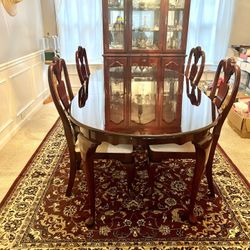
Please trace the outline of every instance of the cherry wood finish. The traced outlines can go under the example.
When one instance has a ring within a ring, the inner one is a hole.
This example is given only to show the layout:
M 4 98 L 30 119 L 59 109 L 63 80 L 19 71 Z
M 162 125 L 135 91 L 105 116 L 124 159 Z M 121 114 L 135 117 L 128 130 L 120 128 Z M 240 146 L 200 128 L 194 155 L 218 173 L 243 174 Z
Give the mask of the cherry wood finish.
M 81 159 L 80 153 L 75 151 L 75 145 L 77 138 L 77 128 L 78 126 L 73 123 L 68 119 L 70 104 L 74 97 L 71 86 L 66 65 L 64 59 L 54 58 L 53 62 L 50 65 L 48 69 L 48 78 L 49 86 L 52 98 L 55 105 L 62 121 L 66 138 L 69 151 L 70 159 L 70 169 L 68 185 L 66 192 L 66 195 L 69 196 L 71 195 L 75 177 L 76 173 L 76 170 L 80 167 Z
M 197 48 L 192 48 L 190 52 L 187 64 L 185 71 L 185 75 L 196 85 L 198 84 L 203 73 L 205 65 L 205 53 L 200 46 L 195 47 Z M 199 62 L 199 66 L 198 64 Z
M 191 140 L 195 148 L 195 152 L 191 150 L 186 152 L 181 151 L 173 152 L 168 151 L 168 146 L 162 151 L 153 151 L 149 149 L 149 162 L 158 162 L 164 159 L 171 158 L 191 158 L 196 159 L 192 188 L 191 198 L 189 212 L 189 218 L 191 222 L 196 222 L 196 217 L 190 212 L 194 209 L 195 198 L 197 194 L 200 182 L 204 172 L 206 173 L 210 195 L 214 197 L 215 193 L 213 182 L 212 171 L 213 162 L 216 146 L 218 142 L 222 126 L 235 100 L 239 86 L 240 80 L 240 68 L 233 59 L 230 58 L 226 60 L 221 60 L 217 68 L 210 97 L 219 112 L 219 114 L 216 119 L 216 123 L 211 132 L 208 129 L 206 139 L 198 142 Z M 196 83 L 191 86 L 187 85 L 186 93 L 192 104 L 196 106 L 200 105 L 202 101 L 202 92 L 197 88 Z M 149 172 L 150 176 L 150 184 L 153 188 L 154 176 L 154 168 L 150 163 L 150 168 Z M 218 81 L 220 77 L 224 77 L 222 82 L 218 87 Z M 203 166 L 200 162 L 206 162 Z
M 78 75 L 81 82 L 82 85 L 85 81 L 90 75 L 90 70 L 89 66 L 88 61 L 86 50 L 86 49 L 81 46 L 78 46 L 78 48 L 76 52 L 75 53 L 75 58 Z
M 140 145 L 146 147 L 153 144 L 173 143 L 182 144 L 190 141 L 194 143 L 197 152 L 196 173 L 194 177 L 191 195 L 191 203 L 189 211 L 189 215 L 190 221 L 196 221 L 193 212 L 197 192 L 202 174 L 205 168 L 205 162 L 208 156 L 208 150 L 212 139 L 209 130 L 215 126 L 217 122 L 217 112 L 216 107 L 212 100 L 203 93 L 200 93 L 199 102 L 194 103 L 187 94 L 187 85 L 190 90 L 193 86 L 190 82 L 184 75 L 177 72 L 167 71 L 165 76 L 159 75 L 152 70 L 152 67 L 142 67 L 132 66 L 132 77 L 125 80 L 125 82 L 120 81 L 124 73 L 123 68 L 127 63 L 126 59 L 122 60 L 120 59 L 114 62 L 110 59 L 110 64 L 114 64 L 115 69 L 109 73 L 112 79 L 116 76 L 118 80 L 108 83 L 104 81 L 104 71 L 100 70 L 91 75 L 89 81 L 89 94 L 84 106 L 81 109 L 78 104 L 78 95 L 76 95 L 71 104 L 70 111 L 70 119 L 84 131 L 85 138 L 92 144 L 86 148 L 86 173 L 88 177 L 88 184 L 91 213 L 88 222 L 94 223 L 95 211 L 93 164 L 93 155 L 95 151 L 95 146 L 105 141 L 115 145 L 121 143 L 130 144 L 134 146 Z M 166 117 L 166 111 L 171 114 Z M 153 59 L 152 63 L 158 64 Z M 196 117 L 200 119 L 191 118 Z
M 113 54 L 159 54 L 163 53 L 178 54 L 185 54 L 187 37 L 190 4 L 190 0 L 184 0 L 184 4 L 175 6 L 169 0 L 153 0 L 150 2 L 141 0 L 138 7 L 135 0 L 120 0 L 122 1 L 102 0 L 103 10 L 103 39 L 104 55 Z M 148 43 L 137 46 L 132 43 L 136 42 L 135 38 L 140 39 L 141 37 L 135 36 L 134 32 L 146 33 L 147 37 L 143 36 Z M 119 46 L 112 46 L 112 42 L 114 39 L 114 33 L 121 33 L 121 37 L 118 42 Z M 176 38 L 175 45 L 170 46 L 167 40 Z M 153 41 L 149 41 L 148 36 L 153 35 Z M 118 16 L 121 20 L 115 20 L 114 16 Z M 117 22 L 119 22 L 119 26 L 118 29 L 116 28 Z M 179 31 L 179 37 L 176 36 Z M 158 46 L 153 46 L 154 44 Z
M 78 46 L 78 48 L 75 53 L 75 57 L 76 67 L 78 75 L 81 85 L 81 87 L 78 93 L 79 97 L 79 105 L 80 107 L 84 106 L 86 100 L 88 96 L 88 85 L 90 73 L 90 71 L 87 56 L 87 54 L 85 48 Z
M 214 196 L 214 188 L 212 174 L 213 159 L 217 143 L 218 142 L 223 124 L 236 98 L 240 83 L 241 73 L 240 67 L 236 63 L 236 62 L 233 58 L 229 58 L 226 60 L 221 60 L 217 68 L 216 74 L 214 79 L 213 84 L 212 90 L 210 94 L 210 97 L 213 101 L 219 110 L 218 124 L 214 128 L 212 133 L 213 139 L 206 167 L 206 173 L 211 194 Z M 222 75 L 224 81 L 218 86 L 219 79 Z
M 140 64 L 145 66 L 148 62 L 148 67 L 155 59 L 158 65 L 158 75 L 162 74 L 162 69 L 170 66 L 182 72 L 186 54 L 186 47 L 188 27 L 189 18 L 190 0 L 179 1 L 157 0 L 148 1 L 124 0 L 102 0 L 103 12 L 103 32 L 104 64 L 105 68 L 120 60 L 126 60 L 126 64 L 129 68 L 136 61 Z M 126 79 L 131 78 L 131 72 L 128 68 L 124 73 Z M 109 83 L 108 69 L 105 73 L 105 81 Z
M 94 224 L 95 216 L 95 205 L 94 198 L 95 200 L 94 183 L 94 165 L 93 163 L 94 159 L 113 159 L 121 161 L 121 165 L 125 167 L 127 171 L 128 183 L 128 191 L 130 192 L 132 183 L 135 173 L 133 151 L 118 151 L 122 148 L 117 148 L 117 150 L 110 151 L 102 147 L 103 146 L 98 147 L 103 141 L 101 140 L 97 142 L 87 140 L 84 135 L 84 129 L 82 130 L 77 124 L 72 122 L 69 118 L 70 114 L 69 111 L 73 100 L 82 98 L 82 95 L 78 95 L 74 97 L 71 86 L 66 65 L 64 59 L 55 58 L 48 68 L 48 77 L 50 90 L 52 98 L 62 121 L 66 138 L 70 156 L 70 169 L 68 185 L 66 192 L 67 197 L 71 195 L 77 169 L 79 169 L 82 162 L 86 169 L 87 182 L 89 186 L 90 208 L 93 216 L 86 219 L 86 224 L 90 226 Z M 88 149 L 85 155 L 80 149 L 82 148 L 81 144 L 85 144 Z M 78 101 L 77 106 L 78 108 L 80 103 L 84 107 L 85 103 L 79 102 Z M 88 98 L 88 96 L 84 96 L 85 102 Z M 86 87 L 88 93 L 88 84 Z M 76 151 L 76 147 L 79 149 Z

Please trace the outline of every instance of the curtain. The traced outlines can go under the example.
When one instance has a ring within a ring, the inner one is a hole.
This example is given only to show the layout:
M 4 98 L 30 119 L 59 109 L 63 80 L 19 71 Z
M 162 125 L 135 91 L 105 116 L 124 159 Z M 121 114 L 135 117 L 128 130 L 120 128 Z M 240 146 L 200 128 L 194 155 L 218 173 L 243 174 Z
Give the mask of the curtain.
M 79 45 L 86 48 L 89 61 L 90 64 L 98 64 L 102 63 L 103 46 L 102 39 L 103 34 L 102 29 L 102 1 L 100 0 L 54 0 L 55 4 L 56 17 L 60 46 L 60 51 L 61 57 L 65 58 L 68 63 L 75 63 L 75 52 Z
M 86 48 L 90 63 L 102 63 L 103 46 L 102 17 L 102 0 L 55 0 L 55 5 L 59 39 L 60 39 L 61 55 L 68 62 L 74 62 L 74 54 L 79 44 Z M 191 0 L 187 48 L 187 55 L 191 48 L 200 45 L 204 50 L 206 54 L 206 64 L 217 65 L 220 60 L 226 56 L 229 43 L 230 33 L 234 10 L 235 0 Z
M 206 53 L 206 64 L 217 65 L 221 59 L 226 57 L 229 44 L 230 34 L 234 12 L 235 0 L 191 0 L 190 14 L 188 34 L 187 47 L 187 54 L 192 49 L 190 48 L 200 45 Z

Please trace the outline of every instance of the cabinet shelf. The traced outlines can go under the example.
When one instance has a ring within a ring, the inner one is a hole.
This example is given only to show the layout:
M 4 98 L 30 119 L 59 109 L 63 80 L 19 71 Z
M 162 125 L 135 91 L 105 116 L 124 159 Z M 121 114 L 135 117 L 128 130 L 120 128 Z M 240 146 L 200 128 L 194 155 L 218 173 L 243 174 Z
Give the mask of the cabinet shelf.
M 170 7 L 169 10 L 172 11 L 185 11 L 185 9 L 183 8 Z
M 109 11 L 122 11 L 125 9 L 122 7 L 115 7 L 111 6 L 111 8 L 109 5 L 109 9 L 108 7 Z
M 159 32 L 159 28 L 134 28 L 136 29 L 132 29 L 132 32 Z
M 160 7 L 155 7 L 157 8 L 133 8 L 133 11 L 160 11 Z

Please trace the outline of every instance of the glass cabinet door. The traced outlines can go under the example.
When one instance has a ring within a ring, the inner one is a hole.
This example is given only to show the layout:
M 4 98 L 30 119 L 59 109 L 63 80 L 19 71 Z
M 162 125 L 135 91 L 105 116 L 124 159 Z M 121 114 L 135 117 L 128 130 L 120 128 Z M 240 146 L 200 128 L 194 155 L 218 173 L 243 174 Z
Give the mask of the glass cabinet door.
M 138 124 L 146 124 L 151 122 L 156 119 L 156 98 L 157 86 L 156 67 L 150 66 L 132 66 L 131 69 L 131 121 L 132 121 Z
M 109 49 L 115 50 L 119 50 L 124 49 L 125 20 L 125 16 L 124 9 L 125 11 L 124 4 L 124 0 L 109 0 L 108 3 L 108 7 L 109 29 L 108 27 L 109 33 L 109 38 L 108 36 L 109 44 Z
M 166 48 L 169 49 L 181 49 L 182 43 L 183 30 L 184 10 L 185 4 L 185 0 L 169 0 L 168 13 L 166 40 Z
M 132 50 L 159 50 L 159 41 L 160 19 L 160 12 L 161 0 L 132 0 Z
M 178 76 L 178 72 L 170 70 L 165 70 L 164 75 L 163 95 L 163 121 L 167 123 L 171 123 L 172 122 L 176 119 L 178 98 L 178 93 L 179 85 L 178 87 L 179 81 Z
M 125 105 L 125 94 L 124 73 L 124 69 L 123 65 L 116 65 L 109 68 L 109 76 L 110 74 L 109 83 L 109 97 L 110 101 L 109 105 L 110 109 L 110 121 L 115 124 L 118 124 L 125 120 L 125 113 L 124 109 Z

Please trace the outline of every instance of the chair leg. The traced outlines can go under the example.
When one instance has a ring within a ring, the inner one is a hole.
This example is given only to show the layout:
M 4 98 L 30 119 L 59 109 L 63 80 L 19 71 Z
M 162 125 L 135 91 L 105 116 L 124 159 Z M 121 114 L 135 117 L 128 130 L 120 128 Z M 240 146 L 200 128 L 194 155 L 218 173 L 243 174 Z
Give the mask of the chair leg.
M 152 195 L 154 191 L 155 174 L 155 168 L 156 168 L 154 164 L 151 164 L 149 161 L 148 163 L 148 170 L 149 186 L 150 190 L 149 191 L 149 195 Z
M 135 168 L 134 164 L 126 164 L 127 173 L 128 179 L 128 189 L 129 191 L 132 190 L 132 182 L 134 181 L 135 175 Z
M 74 156 L 70 156 L 70 164 L 69 177 L 68 184 L 66 192 L 66 196 L 71 196 L 73 187 L 75 180 L 77 166 L 76 161 Z
M 215 135 L 214 136 L 210 150 L 208 158 L 206 165 L 206 176 L 208 184 L 208 187 L 210 191 L 210 195 L 211 197 L 215 197 L 215 190 L 213 182 L 213 175 L 212 170 L 214 157 L 216 148 L 219 138 L 219 134 Z
M 210 160 L 207 162 L 206 170 L 206 174 L 208 185 L 208 187 L 210 191 L 210 195 L 211 197 L 215 197 L 214 185 L 213 184 L 212 168 L 212 160 L 208 159 Z
M 70 152 L 70 168 L 68 184 L 66 192 L 66 196 L 68 197 L 71 196 L 73 187 L 76 174 L 77 169 L 79 169 L 80 163 L 79 158 L 78 158 L 76 153 L 74 152 Z
M 215 197 L 215 193 L 213 181 L 213 177 L 212 172 L 213 162 L 216 146 L 215 144 L 214 146 L 214 142 L 211 147 L 208 159 L 206 166 L 206 176 L 208 184 L 208 187 L 210 191 L 210 195 L 211 197 Z
M 77 152 L 76 154 L 76 158 L 77 170 L 78 170 L 82 169 L 81 165 L 81 161 L 82 161 L 80 152 Z

